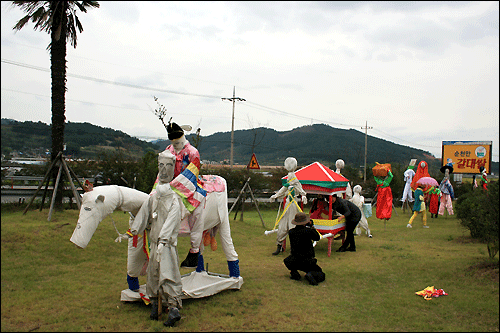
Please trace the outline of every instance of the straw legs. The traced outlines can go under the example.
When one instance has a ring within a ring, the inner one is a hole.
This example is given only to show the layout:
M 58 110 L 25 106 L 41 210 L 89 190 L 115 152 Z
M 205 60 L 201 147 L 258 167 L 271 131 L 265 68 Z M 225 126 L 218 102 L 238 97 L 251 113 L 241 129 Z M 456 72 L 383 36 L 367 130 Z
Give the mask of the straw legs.
M 412 224 L 414 220 L 419 213 L 422 213 L 422 217 L 423 225 L 424 228 L 429 228 L 427 225 L 427 211 L 425 210 L 421 212 L 415 211 L 414 210 L 413 214 L 410 219 L 407 225 L 408 228 L 412 228 Z
M 453 209 L 451 196 L 448 194 L 444 194 L 441 196 L 439 210 L 438 214 L 441 215 L 443 215 L 446 208 L 448 215 L 452 215 L 454 214 Z

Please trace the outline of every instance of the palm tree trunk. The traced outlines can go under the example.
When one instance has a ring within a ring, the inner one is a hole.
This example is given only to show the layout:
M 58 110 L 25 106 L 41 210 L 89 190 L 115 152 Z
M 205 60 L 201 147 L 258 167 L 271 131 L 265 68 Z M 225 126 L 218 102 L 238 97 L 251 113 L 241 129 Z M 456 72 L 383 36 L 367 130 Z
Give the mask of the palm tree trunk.
M 53 21 L 60 20 L 55 24 L 56 28 L 60 24 L 61 28 L 60 34 L 57 29 L 53 29 L 51 33 L 51 47 L 50 51 L 51 59 L 51 67 L 52 91 L 51 95 L 52 101 L 52 143 L 51 160 L 53 161 L 57 156 L 59 152 L 63 150 L 65 122 L 65 103 L 66 81 L 66 23 L 67 17 L 64 6 L 57 6 Z M 62 205 L 64 182 L 60 182 L 57 191 L 55 205 L 55 210 L 63 210 L 63 203 Z M 53 168 L 53 173 L 54 185 L 57 174 L 59 163 Z

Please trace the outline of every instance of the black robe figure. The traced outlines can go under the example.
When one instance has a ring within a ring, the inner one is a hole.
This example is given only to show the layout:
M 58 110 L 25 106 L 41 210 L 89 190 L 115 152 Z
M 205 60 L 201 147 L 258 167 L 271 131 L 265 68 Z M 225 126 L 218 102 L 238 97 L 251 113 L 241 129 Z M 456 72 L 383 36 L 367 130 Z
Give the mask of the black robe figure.
M 344 242 L 340 248 L 335 252 L 343 252 L 348 251 L 355 252 L 356 250 L 354 236 L 353 232 L 360 220 L 362 215 L 360 209 L 353 203 L 349 201 L 336 196 L 336 193 L 332 197 L 332 209 L 341 214 L 342 215 L 338 218 L 338 222 L 342 222 L 342 219 L 345 219 L 346 229 L 346 237 Z

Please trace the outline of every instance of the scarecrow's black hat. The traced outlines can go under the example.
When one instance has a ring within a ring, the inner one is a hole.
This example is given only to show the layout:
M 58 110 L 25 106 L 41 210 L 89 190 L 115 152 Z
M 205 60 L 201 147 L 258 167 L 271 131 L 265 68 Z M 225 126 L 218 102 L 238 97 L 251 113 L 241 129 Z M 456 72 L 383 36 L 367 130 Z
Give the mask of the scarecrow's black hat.
M 453 169 L 454 170 L 452 165 L 451 164 L 450 162 L 449 164 L 447 164 L 441 167 L 440 170 L 443 173 L 445 173 L 445 170 L 448 169 L 450 174 L 453 173 Z
M 178 124 L 171 122 L 169 122 L 167 126 L 168 137 L 170 141 L 171 140 L 172 140 L 180 138 L 184 135 L 184 131 L 183 130 Z

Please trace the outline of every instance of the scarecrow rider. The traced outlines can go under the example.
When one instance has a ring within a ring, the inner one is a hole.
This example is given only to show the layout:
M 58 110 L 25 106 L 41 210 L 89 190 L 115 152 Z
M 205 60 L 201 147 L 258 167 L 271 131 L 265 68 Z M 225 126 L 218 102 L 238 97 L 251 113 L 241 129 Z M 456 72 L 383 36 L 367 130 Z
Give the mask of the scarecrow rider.
M 188 125 L 179 126 L 176 122 L 171 122 L 171 118 L 166 126 L 168 138 L 172 143 L 166 147 L 165 151 L 172 153 L 175 157 L 174 178 L 184 171 L 191 162 L 199 163 L 200 159 L 199 151 L 193 146 L 189 142 L 186 138 L 184 131 L 189 131 L 193 128 Z M 201 213 L 201 210 L 195 210 L 191 215 L 183 205 L 181 205 L 182 214 L 181 219 L 184 219 L 187 214 L 190 231 L 190 236 L 191 246 L 187 256 L 181 264 L 181 267 L 197 268 L 198 263 L 198 259 L 201 243 L 203 239 L 203 223 L 196 223 Z M 150 195 L 154 192 L 158 183 L 158 177 L 154 184 Z M 211 242 L 215 242 L 215 237 L 211 237 Z M 216 247 L 215 243 L 212 247 Z
M 278 221 L 277 239 L 276 241 L 277 247 L 276 251 L 271 254 L 278 255 L 279 253 L 284 251 L 283 244 L 288 234 L 289 230 L 296 226 L 291 222 L 295 219 L 295 214 L 302 211 L 295 198 L 300 194 L 303 204 L 307 204 L 306 192 L 303 189 L 301 184 L 295 175 L 295 171 L 297 168 L 297 160 L 292 157 L 287 157 L 284 163 L 284 167 L 288 172 L 287 179 L 287 183 L 281 187 L 279 191 L 270 197 L 270 202 L 273 202 L 277 199 L 281 199 L 286 198 L 284 204 L 285 207 L 283 213 Z

